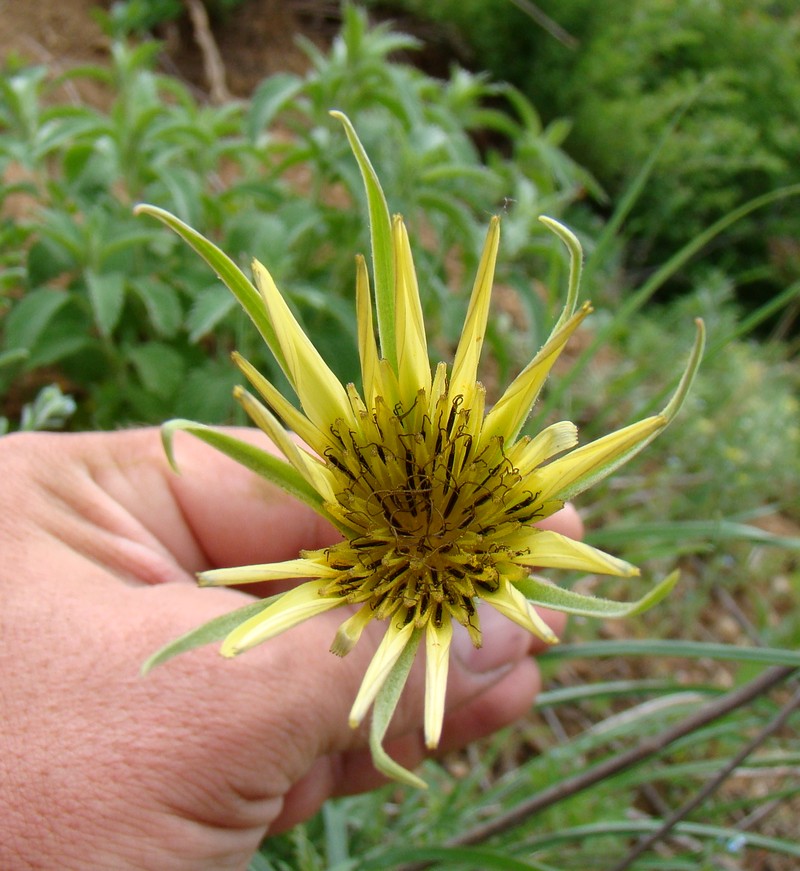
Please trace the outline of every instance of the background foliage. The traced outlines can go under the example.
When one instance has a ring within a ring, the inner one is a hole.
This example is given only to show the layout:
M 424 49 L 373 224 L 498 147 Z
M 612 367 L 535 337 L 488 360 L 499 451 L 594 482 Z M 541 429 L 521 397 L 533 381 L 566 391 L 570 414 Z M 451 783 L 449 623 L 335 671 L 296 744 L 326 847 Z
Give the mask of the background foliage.
M 225 290 L 169 232 L 132 217 L 131 207 L 137 200 L 160 204 L 213 239 L 243 266 L 256 254 L 286 289 L 304 324 L 344 378 L 355 378 L 352 290 L 355 252 L 368 250 L 357 170 L 327 110 L 334 106 L 359 119 L 360 134 L 382 172 L 388 197 L 422 239 L 418 266 L 430 290 L 427 313 L 445 345 L 454 340 L 468 288 L 455 297 L 448 287 L 448 265 L 463 257 L 465 269 L 473 268 L 489 211 L 507 197 L 520 205 L 508 219 L 507 274 L 521 289 L 527 307 L 547 310 L 522 273 L 537 256 L 561 261 L 561 253 L 535 219 L 543 211 L 558 214 L 579 189 L 585 174 L 557 148 L 531 105 L 516 91 L 458 69 L 447 82 L 436 81 L 407 65 L 387 63 L 388 54 L 415 42 L 383 27 L 367 32 L 364 17 L 352 10 L 329 55 L 307 46 L 312 71 L 305 77 L 281 73 L 265 81 L 248 104 L 201 106 L 183 85 L 153 70 L 158 44 L 113 44 L 111 68 L 74 69 L 68 79 L 93 78 L 109 88 L 112 98 L 108 111 L 51 103 L 52 84 L 41 67 L 11 70 L 0 84 L 0 170 L 16 179 L 2 191 L 7 207 L 4 231 L 10 242 L 0 275 L 6 311 L 1 339 L 7 365 L 0 371 L 0 389 L 16 388 L 24 396 L 55 365 L 68 390 L 81 399 L 75 424 L 108 427 L 122 422 L 155 423 L 175 414 L 218 423 L 231 414 L 230 390 L 235 374 L 226 357 L 235 345 L 278 378 L 270 360 L 254 342 Z M 478 129 L 494 131 L 506 147 L 481 153 L 469 135 Z M 508 112 L 484 105 L 489 98 L 505 99 Z M 499 360 L 508 357 L 498 341 Z
M 533 101 L 545 119 L 566 118 L 572 127 L 564 147 L 600 181 L 612 203 L 617 200 L 675 118 L 679 119 L 660 151 L 648 183 L 637 200 L 628 225 L 628 264 L 650 269 L 724 213 L 765 191 L 800 181 L 797 143 L 800 139 L 800 10 L 792 0 L 728 0 L 676 3 L 671 0 L 613 0 L 543 0 L 535 5 L 564 31 L 546 30 L 524 11 L 526 4 L 502 0 L 448 0 L 435 4 L 406 0 L 392 4 L 458 27 L 460 43 L 470 45 L 469 59 L 498 77 L 513 82 Z M 759 300 L 800 275 L 800 220 L 792 204 L 781 203 L 735 226 L 705 257 L 746 285 L 743 298 Z M 753 259 L 762 267 L 754 274 Z

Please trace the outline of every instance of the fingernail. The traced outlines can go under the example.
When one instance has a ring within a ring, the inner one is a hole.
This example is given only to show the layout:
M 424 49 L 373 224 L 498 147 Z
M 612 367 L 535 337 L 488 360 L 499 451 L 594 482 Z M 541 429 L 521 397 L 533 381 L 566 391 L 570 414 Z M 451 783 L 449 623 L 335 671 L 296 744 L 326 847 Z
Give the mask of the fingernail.
M 530 634 L 489 606 L 478 606 L 482 643 L 480 648 L 475 648 L 465 628 L 459 625 L 455 627 L 452 645 L 453 655 L 465 669 L 478 674 L 485 674 L 513 664 L 521 660 L 527 653 L 530 640 Z

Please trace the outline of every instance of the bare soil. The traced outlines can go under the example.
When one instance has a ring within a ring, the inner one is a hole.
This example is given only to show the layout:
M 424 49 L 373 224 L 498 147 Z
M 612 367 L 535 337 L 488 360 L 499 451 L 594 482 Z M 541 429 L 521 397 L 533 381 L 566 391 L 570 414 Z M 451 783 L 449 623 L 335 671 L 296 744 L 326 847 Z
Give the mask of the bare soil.
M 219 51 L 227 89 L 233 96 L 248 96 L 263 77 L 279 70 L 302 72 L 308 63 L 296 41 L 299 34 L 317 44 L 327 44 L 339 27 L 339 3 L 305 2 L 298 0 L 249 0 L 228 14 L 209 21 L 209 30 Z M 108 56 L 110 41 L 103 31 L 96 13 L 109 8 L 110 0 L 0 0 L 0 43 L 3 62 L 16 58 L 31 62 L 47 64 L 51 71 L 59 73 L 78 65 L 103 63 Z M 198 42 L 198 33 L 187 16 L 180 21 L 164 25 L 156 35 L 165 43 L 160 62 L 164 71 L 179 77 L 204 93 L 210 90 L 205 63 L 207 59 Z

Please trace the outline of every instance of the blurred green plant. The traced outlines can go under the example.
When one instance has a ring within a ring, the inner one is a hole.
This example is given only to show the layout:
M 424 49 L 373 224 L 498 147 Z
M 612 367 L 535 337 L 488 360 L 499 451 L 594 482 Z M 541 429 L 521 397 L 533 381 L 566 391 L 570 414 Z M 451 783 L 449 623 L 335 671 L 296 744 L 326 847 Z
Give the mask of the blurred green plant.
M 577 53 L 542 39 L 530 74 L 552 101 L 547 111 L 570 114 L 575 123 L 569 144 L 573 153 L 580 154 L 610 191 L 620 191 L 631 178 L 631 168 L 643 164 L 664 126 L 682 109 L 682 119 L 662 150 L 650 182 L 634 208 L 629 229 L 637 244 L 632 254 L 640 264 L 657 262 L 716 218 L 758 194 L 800 180 L 796 143 L 800 133 L 800 18 L 796 4 L 766 0 L 728 0 L 724 3 L 675 3 L 664 0 L 596 4 L 577 0 L 558 7 L 545 3 L 582 42 Z M 780 258 L 775 246 L 783 239 L 797 237 L 800 226 L 795 211 L 778 206 L 738 225 L 711 257 L 717 266 L 737 276 L 751 270 L 753 257 L 763 260 L 772 252 L 772 283 L 800 276 L 798 254 Z
M 176 413 L 218 423 L 231 417 L 230 389 L 236 376 L 226 357 L 234 344 L 271 372 L 265 356 L 242 335 L 244 324 L 221 285 L 214 283 L 165 232 L 136 223 L 129 212 L 137 199 L 159 203 L 219 243 L 244 267 L 253 255 L 268 259 L 317 345 L 339 363 L 339 375 L 351 381 L 357 372 L 350 293 L 355 274 L 349 252 L 368 248 L 358 216 L 361 192 L 344 146 L 333 137 L 328 111 L 333 106 L 358 117 L 366 144 L 387 169 L 386 192 L 402 208 L 413 231 L 428 241 L 418 255 L 419 271 L 428 288 L 426 314 L 444 344 L 454 341 L 467 299 L 450 291 L 454 272 L 474 270 L 473 255 L 491 207 L 510 202 L 506 222 L 507 275 L 534 316 L 549 314 L 550 301 L 528 282 L 531 261 L 562 269 L 564 256 L 536 224 L 542 210 L 555 215 L 588 184 L 588 177 L 562 153 L 528 102 L 515 90 L 457 69 L 444 83 L 389 58 L 396 49 L 413 47 L 412 40 L 385 27 L 369 28 L 365 14 L 347 5 L 341 33 L 327 55 L 307 45 L 312 70 L 304 77 L 280 73 L 265 80 L 250 102 L 202 107 L 179 82 L 153 72 L 158 45 L 114 43 L 110 68 L 88 67 L 71 70 L 65 80 L 93 79 L 112 95 L 109 111 L 53 101 L 54 87 L 43 68 L 8 69 L 0 80 L 0 173 L 17 181 L 3 189 L 4 235 L 15 244 L 0 262 L 3 320 L 0 351 L 24 351 L 26 357 L 0 374 L 0 394 L 19 378 L 56 365 L 79 402 L 76 426 L 110 427 L 123 422 L 155 422 Z M 470 135 L 480 130 L 493 132 L 500 144 L 481 153 Z M 497 329 L 491 335 L 499 360 L 512 363 Z
M 542 721 L 528 729 L 526 754 L 519 757 L 519 742 L 509 755 L 509 734 L 498 735 L 466 763 L 428 764 L 425 773 L 436 786 L 426 795 L 407 793 L 400 802 L 388 790 L 327 803 L 315 819 L 265 843 L 249 871 L 376 871 L 383 868 L 412 871 L 430 868 L 562 871 L 621 867 L 633 840 L 661 829 L 669 803 L 698 791 L 741 752 L 742 734 L 765 735 L 771 725 L 797 708 L 797 692 L 787 705 L 773 691 L 791 676 L 791 667 L 773 666 L 725 695 L 708 684 L 682 684 L 670 675 L 658 680 L 631 679 L 551 690 L 542 694 L 540 706 L 554 724 L 572 729 L 576 714 L 585 722 L 623 701 L 627 709 L 573 734 L 548 729 Z M 634 867 L 673 869 L 751 868 L 766 854 L 777 869 L 794 868 L 800 848 L 793 836 L 765 835 L 749 830 L 758 815 L 783 805 L 791 828 L 792 775 L 800 758 L 786 729 L 769 747 L 755 746 L 747 759 L 746 777 L 768 785 L 760 795 L 750 798 L 733 789 L 704 804 L 701 819 L 674 819 L 659 855 L 646 858 Z M 699 658 L 710 653 L 709 645 L 682 646 L 681 655 Z M 616 656 L 647 654 L 647 645 L 619 645 Z M 572 650 L 561 649 L 566 658 L 585 655 L 577 644 Z M 736 646 L 723 650 L 729 658 L 737 658 Z M 770 662 L 776 652 L 765 651 L 761 662 Z
M 435 4 L 414 0 L 397 0 L 392 4 L 438 22 L 450 32 L 456 28 L 472 62 L 519 87 L 547 118 L 569 118 L 572 127 L 564 141 L 566 149 L 594 174 L 615 202 L 650 155 L 666 127 L 678 114 L 681 118 L 661 150 L 647 187 L 640 193 L 627 225 L 627 263 L 635 270 L 652 269 L 717 218 L 759 194 L 800 181 L 796 146 L 800 135 L 800 12 L 794 0 L 732 0 L 710 3 L 663 0 L 540 0 L 535 4 L 519 0 L 448 0 Z M 797 211 L 777 202 L 772 208 L 737 224 L 706 255 L 706 260 L 739 279 L 750 277 L 740 296 L 755 305 L 800 274 L 800 254 L 796 243 L 800 230 Z M 559 31 L 541 25 L 531 12 L 545 12 L 561 26 Z M 684 269 L 678 287 L 685 289 L 687 282 Z M 752 274 L 754 262 L 763 266 L 757 276 Z
M 25 432 L 54 429 L 61 429 L 76 410 L 76 405 L 72 397 L 63 394 L 57 385 L 48 385 L 40 390 L 33 401 L 23 406 L 21 412 L 18 431 Z M 10 428 L 9 419 L 0 415 L 0 436 L 7 434 Z

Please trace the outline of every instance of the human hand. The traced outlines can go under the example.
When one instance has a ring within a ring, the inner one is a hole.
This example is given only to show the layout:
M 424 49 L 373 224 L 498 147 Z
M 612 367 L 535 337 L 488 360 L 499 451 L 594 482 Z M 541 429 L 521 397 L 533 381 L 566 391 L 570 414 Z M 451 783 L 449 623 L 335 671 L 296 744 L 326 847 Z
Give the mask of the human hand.
M 290 559 L 302 548 L 319 548 L 336 540 L 336 532 L 304 506 L 201 443 L 181 436 L 176 451 L 184 475 L 176 477 L 166 464 L 157 429 L 100 434 L 7 436 L 0 440 L 0 649 L 2 729 L 0 736 L 0 868 L 59 866 L 66 869 L 244 869 L 262 838 L 310 816 L 329 796 L 371 789 L 382 780 L 372 767 L 364 730 L 350 730 L 347 715 L 382 630 L 377 625 L 344 660 L 327 652 L 342 614 L 326 613 L 229 662 L 208 647 L 177 658 L 143 679 L 139 669 L 146 658 L 171 639 L 248 601 L 254 590 L 197 589 L 193 573 L 209 568 Z M 543 645 L 489 608 L 482 616 L 484 647 L 474 650 L 465 633 L 455 641 L 441 751 L 449 751 L 511 722 L 529 710 L 541 683 L 532 657 Z M 424 675 L 415 667 L 392 723 L 386 749 L 404 765 L 412 767 L 426 755 L 421 731 Z M 550 527 L 577 538 L 582 530 L 575 511 L 568 509 L 550 519 Z M 557 634 L 563 625 L 561 614 L 545 614 Z

